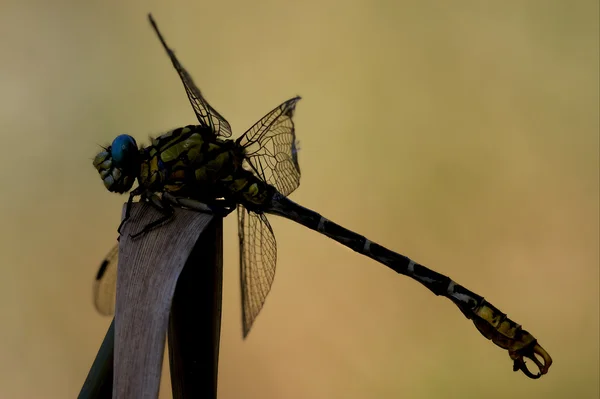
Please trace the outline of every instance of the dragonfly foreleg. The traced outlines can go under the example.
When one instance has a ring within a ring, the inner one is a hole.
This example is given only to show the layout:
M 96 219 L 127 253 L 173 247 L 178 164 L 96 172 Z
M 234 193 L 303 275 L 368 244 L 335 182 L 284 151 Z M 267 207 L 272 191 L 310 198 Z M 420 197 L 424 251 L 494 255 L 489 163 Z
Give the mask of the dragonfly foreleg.
M 121 230 L 124 225 L 128 219 L 129 219 L 134 197 L 138 195 L 137 190 L 135 190 L 130 193 L 127 203 L 125 213 L 125 215 L 120 224 L 117 231 L 118 231 L 119 235 L 121 234 Z
M 131 191 L 126 205 L 125 215 L 119 226 L 117 232 L 118 230 L 119 235 L 121 234 L 121 230 L 124 225 L 126 222 L 130 217 L 131 209 L 133 202 L 133 201 L 136 196 L 141 196 L 144 200 L 147 193 L 146 190 L 138 186 L 135 190 Z

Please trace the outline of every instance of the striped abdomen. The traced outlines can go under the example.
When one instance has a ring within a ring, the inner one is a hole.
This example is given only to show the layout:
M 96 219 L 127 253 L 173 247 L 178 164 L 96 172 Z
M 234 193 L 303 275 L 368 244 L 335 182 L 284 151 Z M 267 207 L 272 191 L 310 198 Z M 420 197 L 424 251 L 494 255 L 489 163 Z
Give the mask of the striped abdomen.
M 542 348 L 534 337 L 517 323 L 508 318 L 506 314 L 502 312 L 482 297 L 453 281 L 450 277 L 443 275 L 415 262 L 409 258 L 388 249 L 323 217 L 318 213 L 301 206 L 280 195 L 276 195 L 264 211 L 290 219 L 327 236 L 359 253 L 369 257 L 387 266 L 398 273 L 405 275 L 421 283 L 435 294 L 447 297 L 461 310 L 466 317 L 472 320 L 480 333 L 500 347 L 508 350 L 510 356 L 514 363 L 513 370 L 522 370 L 529 378 L 537 378 L 546 373 L 552 362 L 550 355 Z M 539 368 L 537 376 L 527 369 L 524 358 L 532 360 Z M 543 363 L 536 356 L 536 354 L 543 358 Z

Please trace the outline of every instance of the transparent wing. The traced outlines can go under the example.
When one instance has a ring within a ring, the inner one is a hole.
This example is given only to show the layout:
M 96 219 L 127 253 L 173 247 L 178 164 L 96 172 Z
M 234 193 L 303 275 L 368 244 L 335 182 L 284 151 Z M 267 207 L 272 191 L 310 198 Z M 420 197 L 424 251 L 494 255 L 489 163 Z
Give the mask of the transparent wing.
M 246 156 L 243 164 L 246 169 L 250 170 L 261 179 L 274 187 L 285 196 L 290 195 L 300 184 L 300 170 L 297 155 L 297 145 L 294 124 L 292 119 L 296 104 L 301 97 L 295 97 L 285 102 L 273 110 L 261 119 L 238 139 L 238 143 L 244 147 Z
M 98 312 L 103 315 L 113 315 L 115 310 L 116 296 L 117 267 L 118 263 L 118 244 L 116 244 L 107 255 L 101 264 L 96 276 L 93 289 L 94 304 Z
M 159 38 L 164 48 L 171 60 L 181 79 L 186 91 L 191 104 L 198 119 L 201 125 L 211 128 L 215 135 L 224 138 L 229 138 L 231 135 L 231 129 L 230 125 L 220 113 L 210 106 L 203 96 L 190 75 L 180 63 L 172 50 L 168 47 L 151 14 L 149 14 L 149 19 L 152 26 Z
M 265 215 L 248 211 L 239 204 L 237 208 L 239 227 L 241 280 L 243 333 L 244 339 L 248 334 L 254 321 L 260 311 L 271 288 L 275 273 L 277 256 L 276 241 L 271 227 Z

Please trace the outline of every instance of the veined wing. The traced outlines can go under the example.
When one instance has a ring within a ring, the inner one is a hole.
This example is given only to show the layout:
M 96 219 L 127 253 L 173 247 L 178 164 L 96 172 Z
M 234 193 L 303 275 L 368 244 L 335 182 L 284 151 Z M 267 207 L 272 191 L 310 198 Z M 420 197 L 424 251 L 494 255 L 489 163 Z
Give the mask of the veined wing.
M 164 48 L 171 60 L 174 67 L 177 71 L 186 90 L 188 97 L 200 124 L 211 129 L 217 137 L 228 138 L 232 135 L 230 124 L 226 121 L 224 117 L 213 108 L 208 103 L 204 98 L 188 72 L 180 63 L 172 50 L 168 47 L 151 14 L 148 14 L 149 20 Z
M 103 261 L 97 273 L 93 288 L 94 304 L 98 312 L 103 315 L 113 315 L 115 310 L 116 296 L 117 264 L 118 266 L 118 244 L 112 248 Z
M 296 104 L 300 99 L 299 95 L 285 102 L 274 109 L 256 123 L 236 141 L 245 149 L 244 167 L 252 172 L 258 177 L 267 183 L 273 186 L 284 196 L 291 194 L 300 184 L 300 170 L 297 155 L 297 147 L 294 124 L 292 119 Z
M 270 290 L 275 275 L 277 252 L 274 234 L 265 214 L 259 214 L 246 210 L 243 206 L 237 205 L 238 216 L 240 248 L 240 268 L 242 300 L 242 311 L 243 333 L 244 339 L 248 334 L 254 321 L 259 313 Z

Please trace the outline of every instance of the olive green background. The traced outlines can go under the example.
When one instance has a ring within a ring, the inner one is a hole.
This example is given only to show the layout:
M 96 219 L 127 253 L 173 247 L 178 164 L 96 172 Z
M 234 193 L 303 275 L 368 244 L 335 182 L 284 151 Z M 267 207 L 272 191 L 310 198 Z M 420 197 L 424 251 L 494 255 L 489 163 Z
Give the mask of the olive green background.
M 0 398 L 71 398 L 77 395 L 111 320 L 96 315 L 91 300 L 91 285 L 99 262 L 114 242 L 124 197 L 107 193 L 90 162 L 100 147 L 122 132 L 147 145 L 147 137 L 195 121 L 182 86 L 146 20 L 149 10 L 212 105 L 228 118 L 237 136 L 276 105 L 297 94 L 302 95 L 295 117 L 301 151 L 302 185 L 291 198 L 343 225 L 447 275 L 485 297 L 536 336 L 555 360 L 549 374 L 536 382 L 512 371 L 508 354 L 484 339 L 449 301 L 436 297 L 417 283 L 292 222 L 270 217 L 279 245 L 278 270 L 273 289 L 246 342 L 242 341 L 236 217 L 225 220 L 224 296 L 219 383 L 219 398 L 599 398 L 599 281 L 598 1 L 259 1 L 0 1 L 0 131 L 2 136 L 0 262 Z M 160 397 L 171 397 L 166 372 Z

